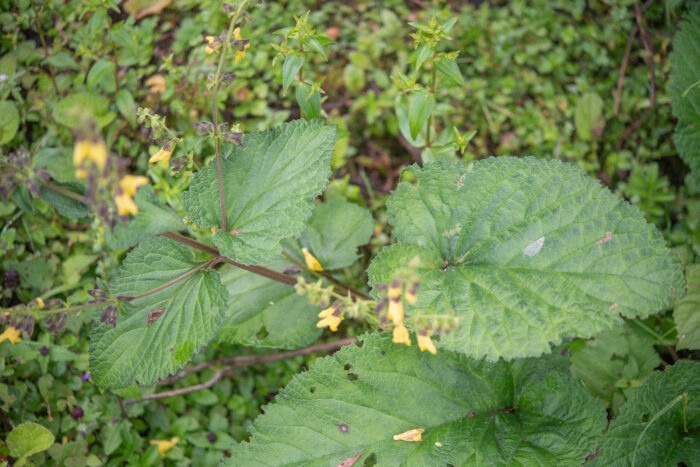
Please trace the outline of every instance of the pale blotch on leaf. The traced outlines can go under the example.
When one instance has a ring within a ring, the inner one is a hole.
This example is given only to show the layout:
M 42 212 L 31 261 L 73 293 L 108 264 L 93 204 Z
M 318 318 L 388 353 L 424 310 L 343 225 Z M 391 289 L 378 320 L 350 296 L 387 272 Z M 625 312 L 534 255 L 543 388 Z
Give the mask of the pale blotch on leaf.
M 606 243 L 612 239 L 613 235 L 613 233 L 611 232 L 606 232 L 606 235 L 601 239 L 596 242 L 595 245 L 600 245 Z
M 393 436 L 393 440 L 398 440 L 410 442 L 418 442 L 422 440 L 422 434 L 424 431 L 424 429 L 419 428 L 417 429 L 412 429 L 402 433 Z
M 363 450 L 356 456 L 344 459 L 336 466 L 339 467 L 351 467 L 358 461 L 360 457 L 364 454 L 365 450 Z
M 545 239 L 544 235 L 538 239 L 532 242 L 526 246 L 523 250 L 523 254 L 529 257 L 532 257 L 538 254 L 541 250 L 544 244 Z

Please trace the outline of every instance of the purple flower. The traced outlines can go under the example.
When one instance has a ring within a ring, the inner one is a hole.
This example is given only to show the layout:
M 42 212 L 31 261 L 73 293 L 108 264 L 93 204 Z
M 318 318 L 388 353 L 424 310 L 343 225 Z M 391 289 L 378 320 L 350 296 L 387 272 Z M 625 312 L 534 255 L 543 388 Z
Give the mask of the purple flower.
M 91 377 L 91 373 L 88 371 L 83 375 L 82 380 L 83 382 L 87 382 L 90 378 Z

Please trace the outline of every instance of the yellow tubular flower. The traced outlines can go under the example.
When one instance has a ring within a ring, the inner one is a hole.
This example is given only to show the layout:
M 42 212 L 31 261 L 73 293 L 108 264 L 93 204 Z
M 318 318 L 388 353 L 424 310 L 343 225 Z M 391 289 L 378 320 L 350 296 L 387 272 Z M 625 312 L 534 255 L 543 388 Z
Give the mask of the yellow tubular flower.
M 408 304 L 415 304 L 417 299 L 417 288 L 419 284 L 416 282 L 412 284 L 412 288 L 407 290 L 405 294 L 404 293 L 404 298 Z
M 87 156 L 89 152 L 90 146 L 90 142 L 86 140 L 81 140 L 76 142 L 74 149 L 73 158 L 73 162 L 75 166 L 80 165 Z
M 396 325 L 393 331 L 393 337 L 392 341 L 395 343 L 402 343 L 410 347 L 411 343 L 410 336 L 408 330 L 404 324 L 400 323 L 399 325 Z
M 404 317 L 404 310 L 403 305 L 400 298 L 395 299 L 390 299 L 387 314 L 394 324 L 398 326 L 399 324 L 403 323 Z
M 39 309 L 43 309 L 45 306 L 45 304 L 42 298 L 41 297 L 37 297 L 35 300 L 38 305 Z
M 167 146 L 162 148 L 155 154 L 149 159 L 149 163 L 154 163 L 159 161 L 168 162 L 171 156 L 173 151 L 172 149 L 168 149 Z
M 331 331 L 336 332 L 340 323 L 343 320 L 342 311 L 335 302 L 332 306 L 320 312 L 318 315 L 319 318 L 323 318 L 317 323 L 317 328 L 322 328 L 327 326 Z
M 323 268 L 317 259 L 309 252 L 307 248 L 301 248 L 304 255 L 306 266 L 312 271 L 323 271 Z
M 206 53 L 208 54 L 212 54 L 216 51 L 214 47 L 212 47 L 213 42 L 214 44 L 215 38 L 214 36 L 207 36 L 206 39 L 209 45 L 205 48 Z
M 102 170 L 106 164 L 108 153 L 107 148 L 103 141 L 99 140 L 94 141 L 88 140 L 79 140 L 74 147 L 73 161 L 75 166 L 80 165 L 86 158 L 92 161 Z
M 179 437 L 173 437 L 170 441 L 166 440 L 150 440 L 149 443 L 157 446 L 158 450 L 162 457 L 165 457 L 165 453 L 171 449 L 176 445 L 179 440 Z
M 79 168 L 77 170 L 76 168 L 75 174 L 76 178 L 83 179 L 85 179 L 87 175 L 87 171 L 85 169 Z
M 250 47 L 250 43 L 249 43 L 245 45 L 243 50 L 240 50 L 236 49 L 236 53 L 234 61 L 236 63 L 245 56 L 246 52 L 244 51 Z M 235 28 L 233 32 L 233 36 L 235 40 L 241 40 L 240 28 Z
M 332 315 L 336 309 L 335 304 L 330 307 L 325 309 L 318 314 L 318 317 L 321 318 L 326 318 Z
M 427 350 L 432 354 L 436 354 L 437 350 L 434 343 L 430 337 L 429 330 L 424 330 L 422 331 L 418 331 L 417 336 L 418 345 L 421 351 Z
M 388 295 L 390 299 L 395 299 L 400 297 L 401 295 L 401 287 L 400 283 L 398 279 L 394 279 L 390 285 L 389 289 L 388 290 Z
M 131 197 L 135 195 L 137 191 L 140 186 L 147 185 L 149 181 L 147 177 L 141 176 L 125 175 L 120 181 L 120 186 L 124 192 L 126 194 Z
M 398 440 L 412 442 L 418 442 L 422 440 L 422 434 L 424 431 L 424 429 L 415 429 L 409 430 L 403 433 L 392 436 L 394 440 Z
M 14 344 L 20 342 L 20 331 L 9 325 L 5 330 L 0 336 L 0 343 L 5 342 L 3 341 L 9 340 L 11 344 Z
M 118 215 L 125 215 L 130 214 L 134 215 L 138 214 L 138 208 L 136 204 L 130 196 L 126 194 L 122 194 L 115 197 L 115 201 L 118 211 Z

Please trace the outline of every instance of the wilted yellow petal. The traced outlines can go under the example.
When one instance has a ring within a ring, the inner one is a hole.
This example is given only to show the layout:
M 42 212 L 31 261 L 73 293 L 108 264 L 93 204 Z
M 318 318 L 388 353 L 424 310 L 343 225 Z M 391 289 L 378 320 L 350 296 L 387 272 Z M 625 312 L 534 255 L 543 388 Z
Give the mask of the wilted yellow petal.
M 156 445 L 160 454 L 164 457 L 166 452 L 173 448 L 177 443 L 180 439 L 177 437 L 173 437 L 170 441 L 166 440 L 151 440 L 148 442 L 152 445 Z
M 315 271 L 323 271 L 323 268 L 317 259 L 309 252 L 307 248 L 301 248 L 304 255 L 306 265 L 310 270 Z
M 14 344 L 20 342 L 20 331 L 9 325 L 5 330 L 0 336 L 0 343 L 5 342 L 3 341 L 9 340 L 11 344 Z
M 393 436 L 393 440 L 398 440 L 412 442 L 418 442 L 422 440 L 422 434 L 424 431 L 424 429 L 417 428 L 419 429 L 412 429 L 402 433 Z
M 146 86 L 148 86 L 150 92 L 159 94 L 165 91 L 166 85 L 166 81 L 164 76 L 160 75 L 155 75 L 151 77 L 146 81 Z
M 134 196 L 140 186 L 147 185 L 149 181 L 147 177 L 141 176 L 125 175 L 120 181 L 120 185 L 124 192 L 129 196 Z

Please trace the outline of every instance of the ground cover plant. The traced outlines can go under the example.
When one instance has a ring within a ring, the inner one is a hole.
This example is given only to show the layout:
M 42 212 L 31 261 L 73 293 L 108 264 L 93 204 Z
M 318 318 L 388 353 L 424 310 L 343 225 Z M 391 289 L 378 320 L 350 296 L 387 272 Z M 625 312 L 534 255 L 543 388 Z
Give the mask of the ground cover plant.
M 700 456 L 700 139 L 700 10 L 691 2 L 578 1 L 534 2 L 256 2 L 125 1 L 0 2 L 0 145 L 0 245 L 2 270 L 0 356 L 0 461 L 8 465 L 696 465 Z

